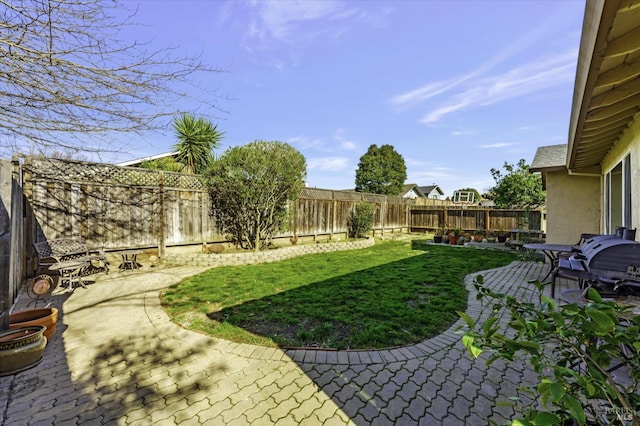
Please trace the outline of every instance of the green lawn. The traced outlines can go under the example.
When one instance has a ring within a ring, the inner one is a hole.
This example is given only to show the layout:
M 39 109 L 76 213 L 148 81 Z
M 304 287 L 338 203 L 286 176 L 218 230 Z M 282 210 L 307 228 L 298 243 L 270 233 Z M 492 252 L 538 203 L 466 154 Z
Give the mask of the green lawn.
M 467 247 L 451 247 L 444 245 L 428 245 L 417 241 L 382 241 L 366 249 L 303 256 L 275 263 L 215 268 L 171 286 L 162 296 L 162 304 L 172 319 L 186 327 L 236 342 L 275 346 L 307 346 L 344 349 L 362 349 L 390 347 L 420 342 L 448 328 L 458 317 L 455 310 L 465 310 L 467 297 L 462 278 L 469 273 L 506 265 L 517 258 L 516 253 L 496 250 L 480 250 Z

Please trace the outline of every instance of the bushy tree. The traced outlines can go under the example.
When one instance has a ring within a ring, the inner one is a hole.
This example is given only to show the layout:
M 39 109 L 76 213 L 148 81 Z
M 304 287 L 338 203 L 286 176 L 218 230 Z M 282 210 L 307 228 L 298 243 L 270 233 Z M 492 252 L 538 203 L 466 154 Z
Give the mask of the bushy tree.
M 207 173 L 212 202 L 212 212 L 221 230 L 227 234 L 232 241 L 242 248 L 258 251 L 269 245 L 273 235 L 285 225 L 288 217 L 288 202 L 297 200 L 303 188 L 306 175 L 306 161 L 302 154 L 288 144 L 276 141 L 256 141 L 247 145 L 229 148 L 215 161 Z
M 178 153 L 175 160 L 183 165 L 182 172 L 189 173 L 203 173 L 214 159 L 213 150 L 219 146 L 223 133 L 217 130 L 217 126 L 212 124 L 208 119 L 201 117 L 196 117 L 190 114 L 183 114 L 174 120 L 173 126 L 176 137 L 178 141 L 174 146 Z
M 359 192 L 363 192 L 387 195 L 399 195 L 402 191 L 404 183 L 407 177 L 405 161 L 403 157 L 395 151 L 394 147 L 390 145 L 383 145 L 379 147 L 373 143 L 361 158 L 356 171 L 355 186 L 355 190 Z
M 364 203 L 360 203 L 355 206 L 355 209 L 350 212 L 347 219 L 347 226 L 350 239 L 351 238 L 363 238 L 367 232 L 370 231 L 375 219 L 375 210 L 373 204 Z
M 523 158 L 515 165 L 505 162 L 503 167 L 506 172 L 504 175 L 500 170 L 492 168 L 491 173 L 496 183 L 494 187 L 490 189 L 494 201 L 497 207 L 502 208 L 527 208 L 539 205 L 544 203 L 546 199 L 546 194 L 542 187 L 542 181 L 540 175 L 529 173 L 529 166 Z

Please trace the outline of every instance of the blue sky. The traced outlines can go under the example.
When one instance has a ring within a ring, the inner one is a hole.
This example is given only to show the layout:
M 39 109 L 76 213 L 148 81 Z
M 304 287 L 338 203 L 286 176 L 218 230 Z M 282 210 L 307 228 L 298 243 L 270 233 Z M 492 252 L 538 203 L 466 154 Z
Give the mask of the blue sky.
M 201 54 L 202 62 L 225 71 L 207 75 L 201 84 L 215 89 L 220 110 L 200 111 L 225 133 L 219 152 L 257 140 L 277 140 L 291 144 L 306 157 L 308 170 L 308 186 L 331 189 L 353 188 L 358 161 L 371 144 L 390 144 L 406 159 L 408 182 L 423 185 L 438 184 L 448 197 L 457 189 L 471 187 L 482 191 L 494 185 L 490 170 L 523 158 L 530 164 L 538 146 L 566 143 L 585 0 L 415 1 L 193 1 L 146 0 L 126 3 L 138 9 L 135 21 L 143 24 L 127 35 L 155 46 L 172 46 L 188 54 Z M 117 158 L 121 161 L 170 151 L 175 141 L 169 122 L 166 132 L 132 140 L 130 153 Z M 181 107 L 188 111 L 198 107 L 187 102 Z

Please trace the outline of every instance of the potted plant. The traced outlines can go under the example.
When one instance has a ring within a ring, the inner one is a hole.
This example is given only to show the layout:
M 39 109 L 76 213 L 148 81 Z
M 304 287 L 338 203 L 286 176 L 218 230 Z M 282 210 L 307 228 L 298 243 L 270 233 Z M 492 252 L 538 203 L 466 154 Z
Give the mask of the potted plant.
M 58 308 L 53 308 L 30 309 L 15 312 L 10 315 L 9 324 L 9 329 L 16 329 L 40 325 L 47 327 L 44 335 L 47 339 L 51 339 L 51 337 L 55 331 L 58 318 Z
M 497 234 L 497 238 L 499 243 L 505 243 L 507 239 L 508 234 L 507 233 L 505 230 L 499 230 Z
M 484 230 L 479 228 L 474 232 L 474 241 L 477 242 L 482 242 L 484 238 Z
M 496 241 L 496 233 L 493 231 L 489 231 L 487 234 L 487 242 L 491 243 L 495 243 Z
M 459 228 L 457 228 L 449 232 L 449 244 L 451 245 L 455 245 L 457 244 L 460 237 L 463 236 L 463 231 Z
M 440 229 L 436 230 L 433 239 L 434 243 L 442 243 L 443 238 L 443 234 L 442 230 L 438 230 Z
M 4 376 L 16 373 L 27 369 L 34 366 L 40 362 L 47 340 L 44 334 L 46 327 L 42 325 L 34 325 L 21 328 L 7 330 L 0 333 L 0 376 Z

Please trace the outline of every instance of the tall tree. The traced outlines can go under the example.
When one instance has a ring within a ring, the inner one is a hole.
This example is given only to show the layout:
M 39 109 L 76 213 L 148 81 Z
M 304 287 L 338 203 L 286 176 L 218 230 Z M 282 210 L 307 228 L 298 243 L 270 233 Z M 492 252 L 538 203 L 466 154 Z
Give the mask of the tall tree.
M 126 6 L 115 0 L 0 0 L 0 132 L 4 142 L 0 148 L 0 156 L 8 156 L 14 152 L 27 152 L 35 147 L 40 151 L 102 152 L 121 150 L 114 132 L 132 133 L 164 129 L 166 118 L 176 116 L 178 101 L 189 97 L 189 88 L 196 86 L 194 74 L 201 72 L 216 72 L 196 59 L 175 55 L 173 49 L 154 49 L 136 40 L 126 42 L 120 32 L 133 24 L 133 14 L 127 17 Z M 201 109 L 218 108 L 215 104 L 203 98 L 213 99 L 210 92 L 196 102 Z M 199 93 L 208 92 L 205 87 L 198 87 Z
M 197 118 L 190 114 L 184 114 L 174 119 L 174 131 L 178 141 L 174 146 L 178 153 L 176 160 L 183 165 L 183 172 L 188 173 L 203 173 L 210 164 L 213 159 L 213 150 L 219 146 L 223 133 L 217 130 L 217 126 L 212 124 L 209 120 L 202 117 Z
M 257 251 L 269 245 L 273 234 L 285 226 L 288 215 L 288 201 L 297 200 L 303 188 L 306 175 L 306 162 L 304 156 L 290 145 L 275 141 L 256 141 L 247 145 L 230 148 L 215 161 L 207 172 L 214 216 L 220 229 L 229 235 L 230 239 L 243 248 Z
M 523 158 L 515 165 L 505 162 L 503 167 L 506 172 L 504 175 L 500 170 L 492 168 L 491 173 L 496 183 L 494 187 L 490 189 L 494 201 L 497 207 L 502 208 L 526 208 L 535 206 L 544 203 L 546 199 L 546 194 L 542 187 L 542 181 L 540 175 L 529 173 L 529 166 Z
M 405 161 L 403 157 L 395 151 L 394 147 L 390 145 L 383 145 L 379 147 L 373 143 L 361 158 L 356 171 L 355 186 L 356 191 L 387 195 L 399 195 L 401 192 L 407 177 Z

